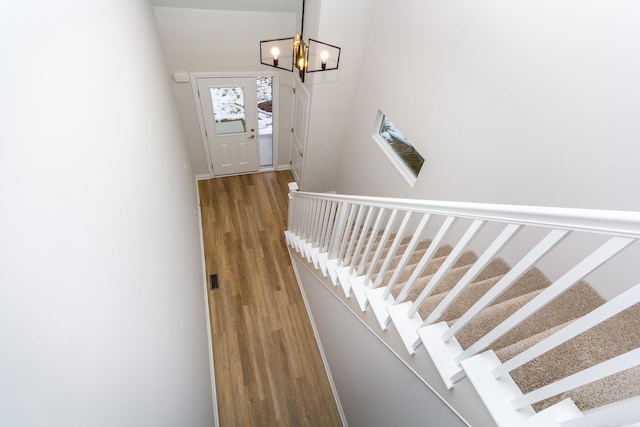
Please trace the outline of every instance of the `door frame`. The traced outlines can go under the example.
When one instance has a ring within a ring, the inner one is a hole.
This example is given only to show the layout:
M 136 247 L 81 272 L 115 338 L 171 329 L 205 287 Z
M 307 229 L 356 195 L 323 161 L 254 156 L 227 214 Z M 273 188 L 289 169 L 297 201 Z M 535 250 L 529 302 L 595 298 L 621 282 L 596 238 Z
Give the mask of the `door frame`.
M 306 157 L 308 134 L 310 107 L 311 95 L 299 77 L 296 75 L 294 82 L 294 88 L 292 104 L 292 117 L 291 122 L 293 127 L 292 129 L 290 153 L 291 165 L 291 172 L 297 183 L 301 186 L 303 182 L 306 162 Z M 301 146 L 302 154 L 300 154 L 301 160 L 301 168 L 300 177 L 296 173 L 293 164 L 293 160 L 296 155 L 294 152 L 296 149 L 295 132 L 298 130 L 294 130 L 296 124 L 295 119 L 299 106 L 296 102 L 296 98 L 299 96 L 305 100 L 305 109 L 299 112 L 302 114 L 302 122 L 303 127 L 300 131 Z
M 200 131 L 202 145 L 204 150 L 207 162 L 207 166 L 210 177 L 214 177 L 212 154 L 207 139 L 203 112 L 198 93 L 197 79 L 218 78 L 268 77 L 272 77 L 272 99 L 273 111 L 279 111 L 279 89 L 279 77 L 278 73 L 269 71 L 257 71 L 249 72 L 246 71 L 242 72 L 189 72 L 193 95 Z M 278 120 L 273 120 L 272 127 L 272 153 L 273 159 L 271 168 L 263 168 L 259 167 L 258 172 L 277 170 L 279 130 Z

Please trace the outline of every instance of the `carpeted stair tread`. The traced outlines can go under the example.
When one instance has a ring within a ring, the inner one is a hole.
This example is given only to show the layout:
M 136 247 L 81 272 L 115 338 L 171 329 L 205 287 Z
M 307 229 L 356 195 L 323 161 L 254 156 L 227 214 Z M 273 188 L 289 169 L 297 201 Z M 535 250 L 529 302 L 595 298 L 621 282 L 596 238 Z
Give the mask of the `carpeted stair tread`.
M 458 333 L 458 340 L 462 339 L 461 345 L 465 348 L 467 347 L 478 338 L 484 335 L 516 311 L 537 294 L 535 290 L 536 293 L 521 293 L 517 296 L 512 298 L 500 298 L 495 301 L 469 324 Z M 538 268 L 534 267 L 523 274 L 503 295 L 512 292 L 517 292 L 510 289 L 534 289 L 538 290 L 551 285 L 548 279 Z M 450 325 L 458 319 L 452 319 L 448 321 Z M 462 342 L 468 343 L 464 346 Z
M 509 373 L 525 394 L 616 356 L 640 347 L 640 303 L 556 348 Z M 605 302 L 586 282 L 581 281 L 490 345 L 502 362 L 507 361 L 601 305 Z M 551 282 L 538 268 L 531 268 L 505 292 L 455 335 L 463 349 L 467 348 L 542 292 Z M 539 411 L 566 398 L 572 399 L 580 410 L 584 411 L 624 399 L 640 395 L 640 367 L 636 367 L 535 404 L 534 409 Z M 496 258 L 486 267 L 444 312 L 437 321 L 447 321 L 450 326 L 488 291 L 498 283 L 511 268 L 502 258 Z M 434 310 L 477 260 L 476 253 L 468 251 L 463 253 L 418 310 L 423 320 Z M 443 245 L 438 249 L 406 298 L 407 301 L 414 301 L 446 260 L 453 248 L 449 245 Z M 392 294 L 396 299 L 432 242 L 429 239 L 419 243 L 392 290 Z M 406 236 L 402 240 L 382 280 L 382 286 L 389 282 L 413 236 Z M 391 236 L 388 240 L 371 278 L 375 281 L 396 236 Z M 365 264 L 365 272 L 369 271 L 375 251 L 375 245 Z M 363 255 L 362 251 L 352 263 L 358 266 Z M 376 242 L 380 241 L 382 233 L 378 233 Z M 364 231 L 358 230 L 358 236 Z
M 430 241 L 420 242 L 408 261 L 407 265 L 405 267 L 403 274 L 408 270 L 412 271 L 414 266 L 418 263 L 428 248 Z M 401 253 L 400 250 L 393 259 L 390 265 L 388 270 L 383 279 L 382 283 L 388 283 L 395 272 L 395 270 L 398 265 L 404 254 L 404 249 Z
M 509 266 L 503 259 L 499 258 L 492 261 L 479 276 L 479 278 L 486 277 L 487 275 L 500 274 L 490 278 L 472 283 L 444 313 L 438 321 L 446 321 L 451 322 L 460 317 L 508 272 Z M 533 268 L 526 273 L 512 286 L 493 302 L 490 306 L 501 304 L 507 301 L 542 289 L 550 284 L 548 280 L 537 268 Z
M 382 235 L 381 233 L 378 233 L 375 237 L 372 251 L 368 254 L 369 260 L 373 255 L 377 246 L 377 245 L 381 239 Z M 365 250 L 367 243 L 366 241 L 365 244 L 362 248 L 361 252 L 358 255 L 356 259 L 352 264 L 356 266 L 358 266 L 360 263 Z M 367 265 L 369 264 L 364 264 Z
M 586 282 L 582 280 L 554 300 L 493 343 L 489 348 L 496 350 L 506 347 L 521 340 L 581 316 L 601 305 L 604 301 Z M 456 335 L 460 343 L 465 348 L 491 330 L 514 312 L 513 308 L 519 305 L 521 296 L 489 307 L 481 313 Z M 541 291 L 535 291 L 527 295 L 537 294 Z M 501 314 L 497 312 L 505 308 Z
M 512 372 L 512 377 L 524 394 L 624 353 L 640 347 L 640 336 L 637 332 L 640 328 L 640 305 L 636 305 L 611 318 L 567 342 L 553 349 Z M 637 381 L 639 373 L 635 370 L 632 372 L 623 372 L 587 386 L 568 392 L 563 396 L 557 396 L 534 405 L 535 410 L 540 410 L 566 397 L 576 397 L 576 403 L 581 410 L 587 410 L 620 399 L 640 394 L 640 382 Z M 508 359 L 516 349 L 507 348 L 497 353 L 501 359 Z M 574 295 L 584 301 L 590 301 L 594 299 L 593 295 Z M 578 288 L 581 293 L 587 290 L 594 293 L 593 289 L 586 284 Z M 626 384 L 625 388 L 620 386 Z
M 437 321 L 449 321 L 461 317 L 476 302 L 504 276 L 505 273 L 483 280 L 477 280 L 469 285 L 447 309 Z M 537 281 L 524 281 L 518 286 L 512 286 L 493 303 L 494 305 L 540 289 L 544 287 L 544 283 Z M 440 301 L 446 296 L 446 292 L 430 296 L 420 308 L 419 312 L 423 319 L 436 308 Z M 490 263 L 487 269 L 491 266 L 491 271 L 498 272 L 504 272 L 503 266 L 507 264 L 498 263 L 499 267 L 492 267 Z
M 452 288 L 468 270 L 477 259 L 476 254 L 472 251 L 468 251 L 463 253 L 452 267 L 441 280 L 434 292 L 441 292 Z M 429 282 L 445 260 L 446 256 L 432 260 L 410 291 L 407 296 L 406 301 L 414 301 L 419 295 Z M 392 290 L 392 293 L 396 299 L 409 278 L 411 274 L 403 274 L 398 281 Z
M 428 277 L 430 278 L 444 262 L 448 256 L 444 255 L 446 256 L 436 257 L 432 258 L 432 259 L 427 266 L 423 275 L 429 271 L 430 273 Z M 408 274 L 403 274 L 399 281 L 394 286 L 391 292 L 395 299 L 397 298 L 413 270 L 409 270 Z M 422 278 L 417 281 L 423 280 Z
M 481 312 L 469 323 L 456 334 L 456 338 L 463 349 L 467 348 L 480 338 L 490 331 L 540 293 L 542 291 L 538 290 L 508 300 L 498 304 L 491 305 Z M 453 319 L 447 322 L 451 326 L 459 319 Z M 495 350 L 494 346 L 490 346 Z
M 390 238 L 387 245 L 384 249 L 380 258 L 374 270 L 374 274 L 377 274 L 380 270 L 388 254 L 392 244 L 392 240 Z M 410 243 L 411 237 L 406 237 L 399 246 L 394 256 L 394 261 L 397 257 L 396 265 Z M 427 240 L 419 242 L 416 249 L 424 249 L 428 248 L 431 243 L 431 240 Z M 369 270 L 371 263 L 370 259 L 366 266 L 365 272 Z M 373 253 L 369 256 L 373 259 Z
M 579 409 L 584 411 L 640 395 L 640 366 L 638 366 L 589 384 L 570 391 L 563 394 L 556 399 L 559 401 L 568 398 L 572 399 Z M 535 408 L 540 405 L 534 405 Z
M 482 281 L 506 274 L 510 269 L 509 265 L 502 258 L 498 258 L 491 261 L 477 276 L 472 283 Z M 439 284 L 434 291 L 434 294 L 448 292 L 455 286 L 462 277 L 458 278 L 452 277 L 445 277 Z M 473 256 L 461 257 L 453 267 L 465 267 L 465 274 L 477 260 L 475 253 L 473 253 Z
M 483 289 L 492 287 L 502 276 L 497 276 L 492 278 L 469 284 L 457 299 L 450 305 L 437 322 L 460 318 L 473 304 L 477 299 L 475 290 L 479 288 Z M 422 319 L 426 319 L 447 295 L 447 292 L 442 292 L 437 294 L 429 296 L 420 307 L 418 311 Z
M 598 294 L 585 281 L 580 281 L 545 307 L 538 311 L 493 344 L 493 348 L 501 348 L 526 337 L 542 332 L 559 324 L 581 317 L 604 303 L 604 299 Z
M 432 270 L 436 271 L 437 269 L 447 257 L 449 251 L 448 248 L 443 249 L 445 250 L 439 249 L 435 255 L 438 255 L 438 258 L 432 258 L 432 260 L 427 266 L 425 270 Z M 403 270 L 398 279 L 396 283 L 401 284 L 405 283 L 412 275 L 420 260 L 419 259 L 415 262 L 407 265 Z M 388 271 L 383 280 L 383 284 L 389 283 L 392 275 L 394 271 Z
M 572 323 L 575 319 L 553 327 L 537 334 L 532 335 L 510 345 L 494 351 L 502 363 L 507 361 L 556 332 Z

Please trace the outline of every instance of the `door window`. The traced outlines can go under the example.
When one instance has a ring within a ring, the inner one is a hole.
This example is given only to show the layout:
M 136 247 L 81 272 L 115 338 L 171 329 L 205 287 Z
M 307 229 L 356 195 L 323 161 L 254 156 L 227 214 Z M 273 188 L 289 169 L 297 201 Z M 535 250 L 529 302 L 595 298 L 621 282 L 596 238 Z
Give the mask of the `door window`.
M 239 86 L 233 87 L 210 87 L 213 110 L 215 117 L 215 126 L 217 135 L 228 135 L 233 134 L 246 133 L 246 120 L 245 111 L 244 92 L 243 87 Z

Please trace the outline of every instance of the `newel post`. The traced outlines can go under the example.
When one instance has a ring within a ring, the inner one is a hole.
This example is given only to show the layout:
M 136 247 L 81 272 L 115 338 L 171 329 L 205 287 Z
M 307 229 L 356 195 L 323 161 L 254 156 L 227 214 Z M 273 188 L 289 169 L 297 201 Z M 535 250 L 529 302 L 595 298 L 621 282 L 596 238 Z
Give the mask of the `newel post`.
M 290 182 L 288 184 L 289 194 L 288 192 L 289 201 L 288 224 L 288 229 L 291 231 L 297 232 L 297 226 L 294 222 L 295 214 L 295 208 L 293 200 L 293 193 L 299 190 L 298 184 L 295 182 Z
M 292 193 L 299 190 L 299 187 L 297 183 L 295 182 L 290 182 L 289 184 L 288 182 L 289 196 L 290 201 L 293 198 Z

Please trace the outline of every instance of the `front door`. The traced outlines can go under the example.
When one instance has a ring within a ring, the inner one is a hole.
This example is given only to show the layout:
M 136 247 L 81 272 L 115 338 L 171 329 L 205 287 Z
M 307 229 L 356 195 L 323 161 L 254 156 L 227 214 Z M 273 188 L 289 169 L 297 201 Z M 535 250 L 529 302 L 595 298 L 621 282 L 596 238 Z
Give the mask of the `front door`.
M 256 77 L 241 77 L 239 78 L 197 78 L 197 84 L 205 126 L 208 147 L 212 162 L 213 172 L 215 176 L 253 172 L 259 170 L 259 149 L 256 86 Z

